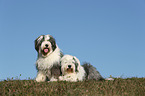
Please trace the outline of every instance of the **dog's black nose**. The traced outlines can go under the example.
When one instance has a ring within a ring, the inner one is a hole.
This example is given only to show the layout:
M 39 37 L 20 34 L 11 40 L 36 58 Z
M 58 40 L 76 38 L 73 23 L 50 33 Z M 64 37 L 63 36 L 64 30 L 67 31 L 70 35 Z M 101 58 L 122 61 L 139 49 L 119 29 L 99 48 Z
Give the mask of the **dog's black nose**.
M 71 65 L 68 65 L 68 68 L 71 68 Z
M 45 47 L 48 47 L 50 45 L 46 44 Z

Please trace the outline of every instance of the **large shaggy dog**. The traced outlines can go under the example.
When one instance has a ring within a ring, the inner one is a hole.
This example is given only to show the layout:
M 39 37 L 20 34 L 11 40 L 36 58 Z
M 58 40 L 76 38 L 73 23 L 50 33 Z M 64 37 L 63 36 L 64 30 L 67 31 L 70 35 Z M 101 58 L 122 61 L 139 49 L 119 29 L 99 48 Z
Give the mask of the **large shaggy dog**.
M 61 59 L 61 66 L 62 76 L 59 76 L 59 80 L 62 81 L 69 81 L 73 82 L 87 80 L 102 80 L 104 79 L 96 69 L 96 68 L 89 64 L 90 63 L 85 63 L 82 67 L 80 64 L 79 58 L 78 60 L 75 56 L 68 55 L 64 55 Z
M 43 82 L 47 80 L 53 81 L 57 80 L 55 78 L 59 76 L 61 74 L 60 67 L 60 58 L 63 56 L 61 52 L 56 43 L 55 39 L 50 35 L 42 35 L 38 37 L 35 41 L 35 48 L 38 53 L 38 57 L 36 63 L 36 68 L 38 71 L 36 79 L 37 82 Z

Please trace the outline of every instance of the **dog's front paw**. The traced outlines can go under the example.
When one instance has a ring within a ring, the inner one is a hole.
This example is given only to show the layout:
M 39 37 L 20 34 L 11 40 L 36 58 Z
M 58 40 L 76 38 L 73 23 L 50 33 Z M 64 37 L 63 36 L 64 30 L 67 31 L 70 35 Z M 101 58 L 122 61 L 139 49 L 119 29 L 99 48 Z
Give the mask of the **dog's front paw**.
M 63 81 L 63 76 L 59 76 L 59 81 Z
M 53 77 L 49 80 L 52 81 L 57 81 L 59 80 Z
M 40 73 L 38 73 L 36 79 L 34 79 L 38 82 L 45 82 L 46 80 L 46 76 L 44 74 Z

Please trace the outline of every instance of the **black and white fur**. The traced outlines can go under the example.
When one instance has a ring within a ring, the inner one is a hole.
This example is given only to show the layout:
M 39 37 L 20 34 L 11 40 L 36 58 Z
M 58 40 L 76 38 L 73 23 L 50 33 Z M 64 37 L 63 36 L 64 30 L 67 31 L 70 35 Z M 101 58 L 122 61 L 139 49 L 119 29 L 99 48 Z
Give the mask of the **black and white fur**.
M 80 61 L 74 56 L 69 55 L 65 55 L 61 58 L 60 62 L 61 60 L 61 66 L 62 76 L 59 77 L 59 80 L 62 81 L 71 81 L 69 82 L 83 81 L 85 78 L 85 72 L 84 68 L 80 65 Z
M 104 79 L 101 75 L 96 69 L 96 68 L 92 66 L 92 65 L 88 63 L 85 63 L 82 65 L 86 73 L 85 81 L 86 80 L 104 80 Z
M 96 68 L 89 64 L 90 63 L 84 63 L 81 67 L 79 59 L 74 56 L 68 55 L 64 55 L 61 59 L 61 66 L 62 76 L 59 77 L 59 80 L 62 81 L 67 81 L 74 82 L 78 81 L 91 80 L 104 80 L 104 79 L 96 69 Z
M 56 81 L 56 75 L 60 76 L 59 75 L 61 74 L 60 67 L 60 60 L 62 56 L 62 53 L 58 47 L 54 38 L 50 35 L 42 35 L 38 37 L 35 41 L 35 48 L 38 53 L 38 55 L 36 63 L 36 68 L 38 72 L 37 73 L 36 81 L 39 82 L 43 82 L 47 80 L 54 81 Z

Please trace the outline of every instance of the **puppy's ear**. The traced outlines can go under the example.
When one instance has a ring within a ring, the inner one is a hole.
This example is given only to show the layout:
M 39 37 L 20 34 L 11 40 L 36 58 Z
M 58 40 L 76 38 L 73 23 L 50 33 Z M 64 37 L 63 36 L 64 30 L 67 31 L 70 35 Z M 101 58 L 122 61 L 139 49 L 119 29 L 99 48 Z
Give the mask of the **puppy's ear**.
M 40 35 L 35 41 L 35 48 L 37 52 L 39 51 L 39 47 L 42 42 L 43 38 L 44 40 L 44 35 Z
M 73 59 L 75 62 L 75 71 L 78 72 L 79 72 L 79 69 L 80 63 L 79 59 L 74 56 L 73 55 Z
M 60 61 L 60 69 L 61 75 L 64 75 L 65 74 L 64 67 L 62 63 L 62 61 Z
M 62 63 L 61 65 L 62 61 L 61 61 L 59 63 L 61 67 Z

